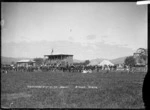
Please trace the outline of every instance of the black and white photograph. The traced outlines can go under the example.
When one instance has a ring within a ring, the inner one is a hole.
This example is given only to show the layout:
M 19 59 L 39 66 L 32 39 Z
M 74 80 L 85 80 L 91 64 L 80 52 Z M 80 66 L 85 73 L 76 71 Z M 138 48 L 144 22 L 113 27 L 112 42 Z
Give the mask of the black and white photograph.
M 2 2 L 1 5 L 1 80 L 1 108 L 93 108 L 100 108 L 139 109 L 144 109 L 145 105 L 143 100 L 142 93 L 143 82 L 148 69 L 148 28 L 148 5 L 140 5 L 135 2 L 30 2 Z

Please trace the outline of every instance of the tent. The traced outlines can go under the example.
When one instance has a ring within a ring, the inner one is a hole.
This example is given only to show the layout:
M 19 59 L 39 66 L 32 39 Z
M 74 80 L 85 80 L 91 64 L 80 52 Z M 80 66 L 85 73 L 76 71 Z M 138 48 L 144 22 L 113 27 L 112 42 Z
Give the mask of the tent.
M 112 66 L 113 66 L 115 65 L 108 60 L 103 60 L 102 62 L 98 64 L 98 66 L 102 66 L 106 65 L 109 66 L 107 65 Z

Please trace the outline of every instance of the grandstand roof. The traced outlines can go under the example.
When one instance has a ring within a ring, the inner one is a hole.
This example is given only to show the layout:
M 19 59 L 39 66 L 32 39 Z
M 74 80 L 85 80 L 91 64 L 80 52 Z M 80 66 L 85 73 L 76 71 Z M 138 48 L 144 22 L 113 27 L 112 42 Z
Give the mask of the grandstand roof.
M 72 56 L 74 55 L 64 54 L 56 54 L 54 55 L 44 55 L 44 57 L 49 56 L 47 57 L 59 56 Z
M 19 60 L 21 61 L 17 61 L 17 63 L 25 63 L 30 62 L 34 62 L 36 61 L 28 60 Z

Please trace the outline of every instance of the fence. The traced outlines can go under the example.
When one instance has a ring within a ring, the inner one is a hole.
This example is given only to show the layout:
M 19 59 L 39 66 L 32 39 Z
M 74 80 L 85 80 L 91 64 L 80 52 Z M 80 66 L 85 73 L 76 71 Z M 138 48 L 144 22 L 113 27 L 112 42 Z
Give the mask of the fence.
M 131 69 L 135 72 L 147 72 L 147 67 L 134 67 Z

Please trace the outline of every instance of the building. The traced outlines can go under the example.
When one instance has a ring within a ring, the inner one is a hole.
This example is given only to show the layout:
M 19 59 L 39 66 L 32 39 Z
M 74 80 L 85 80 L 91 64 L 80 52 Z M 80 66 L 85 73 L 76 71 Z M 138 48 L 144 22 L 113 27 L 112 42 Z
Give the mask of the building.
M 35 66 L 35 61 L 29 60 L 21 60 L 17 62 L 17 66 L 19 67 L 22 66 L 20 67 L 24 66 L 23 67 Z
M 66 64 L 71 65 L 73 65 L 73 55 L 63 54 L 59 54 L 55 55 L 44 55 L 45 60 L 45 64 L 48 65 L 52 65 L 50 64 L 55 65 L 59 64 L 64 65 L 68 65 Z

